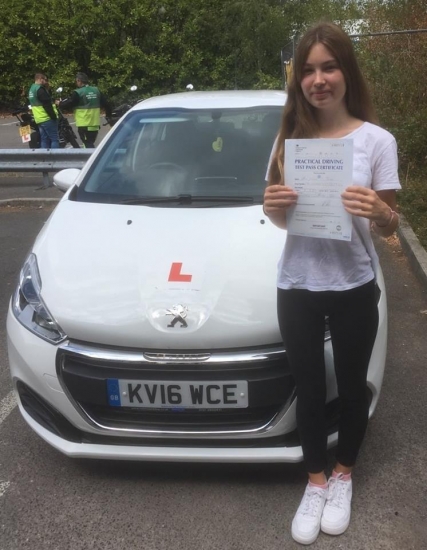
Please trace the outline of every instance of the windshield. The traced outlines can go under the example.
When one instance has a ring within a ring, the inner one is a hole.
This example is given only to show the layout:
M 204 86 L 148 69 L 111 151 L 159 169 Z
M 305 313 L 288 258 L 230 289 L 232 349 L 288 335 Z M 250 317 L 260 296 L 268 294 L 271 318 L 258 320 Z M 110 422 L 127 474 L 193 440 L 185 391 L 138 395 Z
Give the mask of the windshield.
M 281 106 L 239 109 L 203 110 L 150 110 L 130 112 L 114 135 L 104 147 L 81 186 L 77 189 L 74 196 L 76 200 L 95 202 L 146 204 L 166 206 L 209 206 L 224 205 L 227 200 L 240 204 L 261 203 L 265 185 L 265 176 L 272 146 L 280 124 Z M 185 196 L 185 202 L 176 199 Z

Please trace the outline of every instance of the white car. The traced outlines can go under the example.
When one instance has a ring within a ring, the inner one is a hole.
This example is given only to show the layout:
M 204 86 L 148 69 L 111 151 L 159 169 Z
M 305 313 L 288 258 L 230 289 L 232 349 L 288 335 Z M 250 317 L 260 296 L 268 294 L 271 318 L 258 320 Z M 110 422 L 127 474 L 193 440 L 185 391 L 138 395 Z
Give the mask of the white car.
M 157 97 L 139 103 L 120 120 L 80 171 L 71 168 L 55 175 L 55 184 L 66 193 L 38 236 L 20 274 L 19 283 L 11 300 L 7 324 L 10 367 L 21 413 L 31 428 L 48 443 L 70 457 L 170 461 L 239 462 L 301 462 L 302 452 L 296 428 L 294 380 L 290 374 L 276 319 L 276 268 L 287 234 L 270 223 L 262 212 L 266 168 L 286 97 L 279 91 L 228 91 L 224 92 L 190 92 Z M 382 276 L 378 273 L 379 329 L 369 368 L 368 387 L 371 398 L 370 414 L 375 410 L 382 383 L 386 350 L 387 328 L 386 298 Z M 339 412 L 331 343 L 325 318 L 325 354 L 327 366 L 329 445 L 336 444 Z

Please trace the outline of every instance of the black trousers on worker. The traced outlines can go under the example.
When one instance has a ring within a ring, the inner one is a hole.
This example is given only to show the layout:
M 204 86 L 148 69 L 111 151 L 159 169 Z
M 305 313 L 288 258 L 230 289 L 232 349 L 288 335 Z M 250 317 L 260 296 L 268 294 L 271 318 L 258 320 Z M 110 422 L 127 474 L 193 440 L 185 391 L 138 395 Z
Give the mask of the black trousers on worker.
M 278 289 L 278 319 L 291 370 L 296 382 L 297 400 L 297 422 L 306 466 L 309 473 L 319 473 L 327 467 L 327 439 L 325 413 L 326 391 L 324 344 L 325 316 L 329 316 L 329 320 L 340 406 L 339 436 L 336 457 L 337 461 L 346 466 L 354 465 L 365 434 L 368 420 L 369 404 L 366 382 L 369 363 L 378 327 L 378 313 L 376 299 L 375 282 L 373 281 L 353 289 L 344 291 L 325 291 L 315 292 L 307 290 L 293 289 L 288 290 Z
M 89 131 L 87 127 L 78 127 L 78 133 L 80 137 L 85 148 L 95 148 L 95 142 L 98 135 L 98 131 Z

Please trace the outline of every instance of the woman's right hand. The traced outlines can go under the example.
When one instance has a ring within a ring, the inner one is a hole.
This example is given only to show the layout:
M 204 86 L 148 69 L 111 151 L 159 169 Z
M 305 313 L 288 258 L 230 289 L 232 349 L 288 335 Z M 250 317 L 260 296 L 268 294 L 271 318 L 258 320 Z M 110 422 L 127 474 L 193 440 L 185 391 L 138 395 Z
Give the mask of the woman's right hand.
M 291 206 L 295 205 L 297 201 L 298 195 L 294 190 L 284 185 L 276 184 L 274 185 L 268 185 L 265 190 L 264 195 L 264 201 L 263 205 L 265 214 L 268 216 L 283 213 L 284 216 L 287 209 Z

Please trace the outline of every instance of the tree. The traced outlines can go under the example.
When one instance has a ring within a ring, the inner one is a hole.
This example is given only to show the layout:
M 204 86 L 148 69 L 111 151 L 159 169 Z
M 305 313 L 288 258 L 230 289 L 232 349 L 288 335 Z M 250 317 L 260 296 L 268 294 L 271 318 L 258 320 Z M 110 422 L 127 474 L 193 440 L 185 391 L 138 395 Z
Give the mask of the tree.
M 427 84 L 425 80 L 427 52 L 427 33 L 411 34 L 407 33 L 361 38 L 357 44 L 364 70 L 370 83 L 377 110 L 382 124 L 395 134 L 399 146 L 401 167 L 405 170 L 415 166 L 421 168 L 427 164 Z M 368 2 L 365 7 L 364 18 L 365 22 L 364 31 L 372 33 L 382 33 L 406 30 L 427 29 L 427 6 L 417 0 L 389 0 L 385 2 Z
M 82 70 L 110 96 L 122 93 L 132 84 L 137 84 L 144 95 L 181 90 L 190 82 L 198 89 L 281 87 L 280 50 L 305 24 L 327 12 L 339 20 L 348 16 L 352 1 L 340 0 L 286 0 L 126 0 L 46 0 L 42 3 L 30 0 L 0 0 L 0 9 L 9 15 L 0 21 L 0 37 L 3 46 L 0 55 L 0 67 L 3 77 L 0 83 L 0 92 L 3 103 L 18 100 L 22 90 L 27 90 L 35 72 L 41 70 L 48 73 L 54 87 L 61 85 L 69 92 L 74 86 L 74 77 L 77 70 Z

